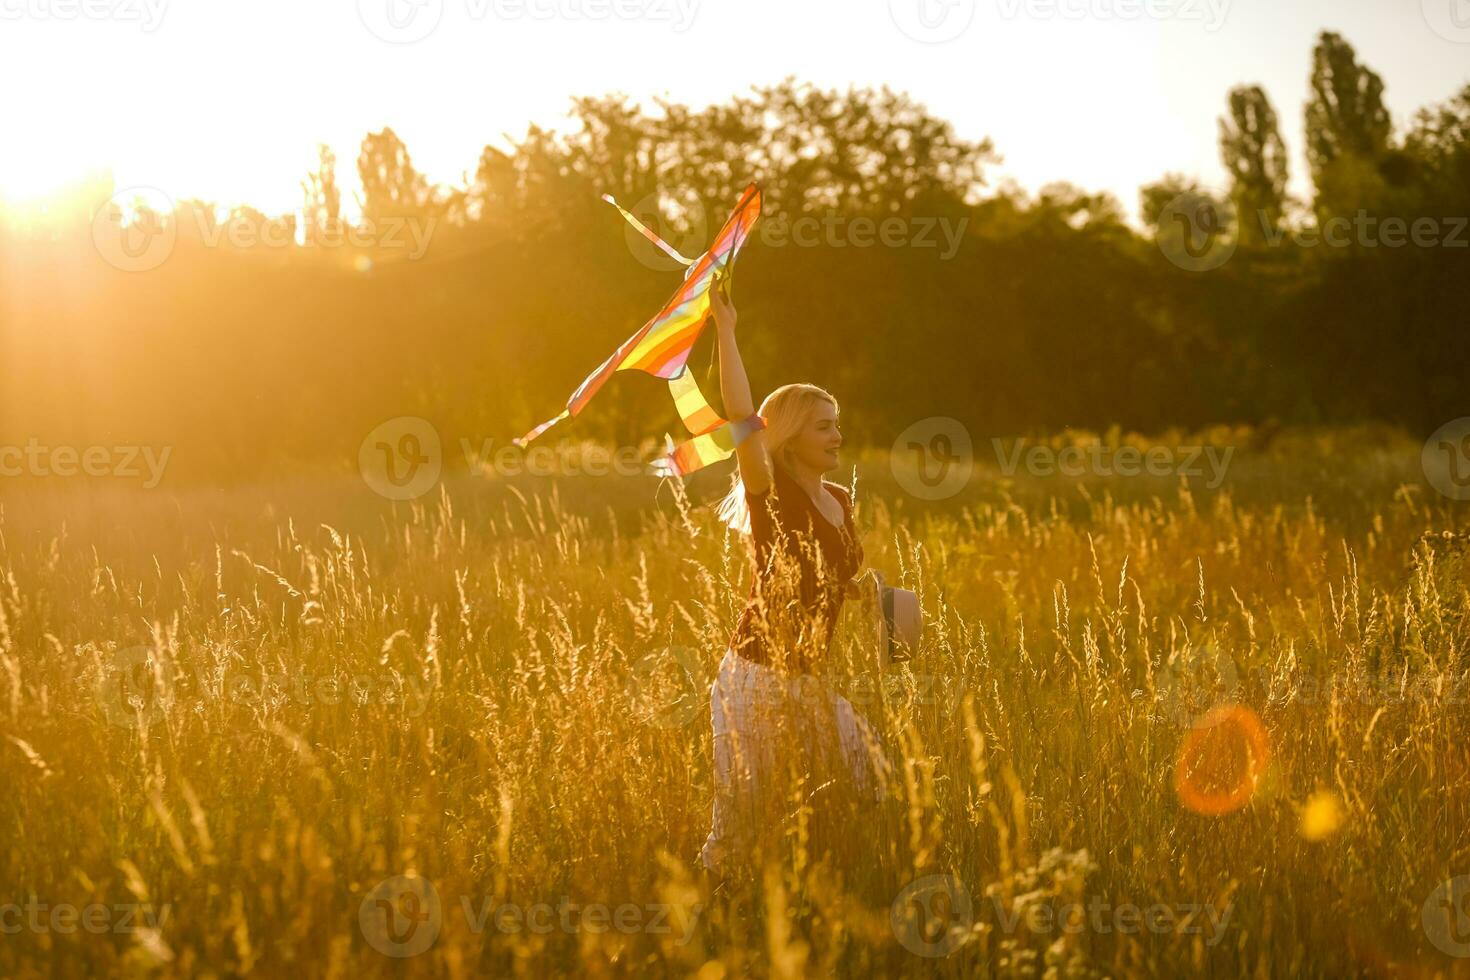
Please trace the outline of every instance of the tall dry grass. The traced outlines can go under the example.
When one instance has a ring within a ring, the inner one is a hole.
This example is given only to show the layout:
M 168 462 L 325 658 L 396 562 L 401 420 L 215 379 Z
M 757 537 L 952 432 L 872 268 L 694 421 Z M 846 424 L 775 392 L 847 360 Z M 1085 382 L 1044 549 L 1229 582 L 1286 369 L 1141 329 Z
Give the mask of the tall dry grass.
M 1421 911 L 1439 883 L 1470 871 L 1467 511 L 1419 484 L 1413 447 L 1363 448 L 1327 433 L 1240 455 L 1218 492 L 1167 479 L 1042 480 L 983 471 L 962 497 L 935 505 L 904 496 L 878 454 L 858 465 L 859 519 L 869 562 L 921 595 L 929 627 L 913 662 L 875 678 L 854 612 L 839 635 L 828 680 L 876 725 L 896 766 L 889 801 L 862 808 L 818 781 L 797 782 L 766 818 L 779 842 L 757 873 L 716 885 L 696 867 L 713 795 L 707 690 L 748 586 L 744 542 L 726 539 L 708 508 L 642 482 L 583 478 L 530 486 L 460 478 L 413 505 L 381 502 L 346 475 L 226 491 L 37 486 L 0 488 L 0 768 L 6 786 L 0 904 L 144 905 L 163 921 L 114 933 L 27 926 L 0 934 L 0 973 L 9 976 L 849 975 L 1140 976 L 1470 975 L 1426 934 Z M 1184 808 L 1174 792 L 1174 761 L 1196 711 L 1222 696 L 1254 709 L 1270 735 L 1271 761 L 1247 808 L 1208 818 Z M 432 946 L 409 958 L 386 955 L 364 930 L 379 883 L 403 874 L 428 880 L 439 900 Z M 1035 910 L 1072 902 L 1208 908 L 1227 918 L 1154 931 L 1026 926 Z M 578 920 L 540 932 L 483 913 L 565 902 L 637 907 L 635 928 Z M 914 881 L 945 884 L 938 904 L 909 902 Z

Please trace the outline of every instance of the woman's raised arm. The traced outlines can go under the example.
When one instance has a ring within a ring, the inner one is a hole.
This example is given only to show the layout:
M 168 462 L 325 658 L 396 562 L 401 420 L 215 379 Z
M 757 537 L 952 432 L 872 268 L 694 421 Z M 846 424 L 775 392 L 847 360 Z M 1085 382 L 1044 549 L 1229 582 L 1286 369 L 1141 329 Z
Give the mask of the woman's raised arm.
M 748 378 L 735 340 L 736 312 L 724 281 L 716 283 L 711 292 L 711 306 L 718 336 L 722 403 L 727 418 L 732 421 L 743 419 L 756 413 Z M 737 445 L 736 454 L 741 478 L 747 493 L 758 495 L 768 491 L 772 480 L 771 463 L 763 430 L 757 430 Z

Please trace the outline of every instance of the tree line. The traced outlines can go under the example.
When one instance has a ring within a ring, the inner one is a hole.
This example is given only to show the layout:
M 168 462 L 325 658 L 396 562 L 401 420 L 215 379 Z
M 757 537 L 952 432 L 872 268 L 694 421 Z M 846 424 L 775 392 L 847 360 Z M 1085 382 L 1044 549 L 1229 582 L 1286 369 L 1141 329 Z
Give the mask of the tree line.
M 1033 194 L 990 180 L 999 155 L 990 140 L 968 141 L 907 95 L 884 88 L 831 91 L 787 79 L 699 111 L 662 99 L 646 108 L 618 95 L 576 98 L 567 132 L 532 127 L 505 147 L 487 146 L 460 187 L 429 182 L 391 128 L 366 136 L 359 151 L 360 216 L 346 221 L 335 157 L 324 147 L 297 214 L 271 217 L 244 205 L 225 214 L 207 201 L 140 202 L 121 231 L 101 220 L 126 205 L 103 180 L 38 224 L 0 213 L 0 339 L 8 372 L 0 393 L 0 439 L 171 444 L 180 470 L 260 470 L 292 460 L 353 459 L 362 436 L 387 417 L 428 417 L 448 440 L 506 441 L 558 410 L 578 381 L 673 293 L 679 270 L 634 234 L 599 197 L 610 192 L 688 254 L 698 254 L 749 180 L 763 185 L 767 213 L 735 276 L 744 351 L 758 394 L 795 379 L 824 385 L 839 398 L 849 439 L 885 445 L 912 421 L 939 414 L 960 418 L 978 439 L 1070 427 L 1148 431 L 1223 423 L 1277 425 L 1383 421 L 1426 432 L 1470 410 L 1467 388 L 1470 248 L 1470 84 L 1395 131 L 1383 102 L 1383 82 L 1339 35 L 1323 32 L 1316 44 L 1301 118 L 1313 195 L 1292 200 L 1280 115 L 1260 85 L 1240 85 L 1225 95 L 1218 144 L 1230 185 L 1212 190 L 1189 175 L 1165 174 L 1140 190 L 1141 229 L 1130 227 L 1116 198 L 1057 183 Z M 552 433 L 626 443 L 680 429 L 662 381 L 631 373 L 616 377 L 587 413 Z M 157 265 L 98 246 L 109 232 L 168 247 Z M 704 378 L 712 356 L 706 336 L 689 362 Z

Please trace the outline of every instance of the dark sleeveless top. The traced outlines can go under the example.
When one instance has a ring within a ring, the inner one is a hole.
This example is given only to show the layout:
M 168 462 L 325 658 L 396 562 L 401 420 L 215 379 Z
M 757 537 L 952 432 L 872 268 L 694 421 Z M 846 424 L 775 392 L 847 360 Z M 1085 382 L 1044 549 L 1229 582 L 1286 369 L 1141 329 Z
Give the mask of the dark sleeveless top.
M 732 635 L 731 647 L 738 656 L 791 673 L 806 673 L 826 655 L 845 596 L 844 587 L 863 565 L 863 551 L 853 522 L 851 501 L 845 488 L 823 480 L 823 489 L 837 498 L 843 508 L 843 528 L 835 527 L 818 509 L 808 494 L 779 464 L 773 464 L 772 488 L 758 495 L 746 492 L 755 565 L 749 599 Z

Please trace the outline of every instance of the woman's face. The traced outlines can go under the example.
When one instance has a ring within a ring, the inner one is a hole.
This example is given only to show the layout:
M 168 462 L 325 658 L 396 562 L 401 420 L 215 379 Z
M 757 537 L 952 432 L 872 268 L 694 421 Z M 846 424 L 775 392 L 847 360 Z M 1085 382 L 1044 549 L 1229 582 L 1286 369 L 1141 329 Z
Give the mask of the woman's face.
M 812 416 L 800 432 L 787 444 L 792 459 L 808 469 L 821 473 L 829 472 L 838 466 L 838 449 L 843 442 L 838 423 L 837 409 L 829 402 L 819 400 Z

